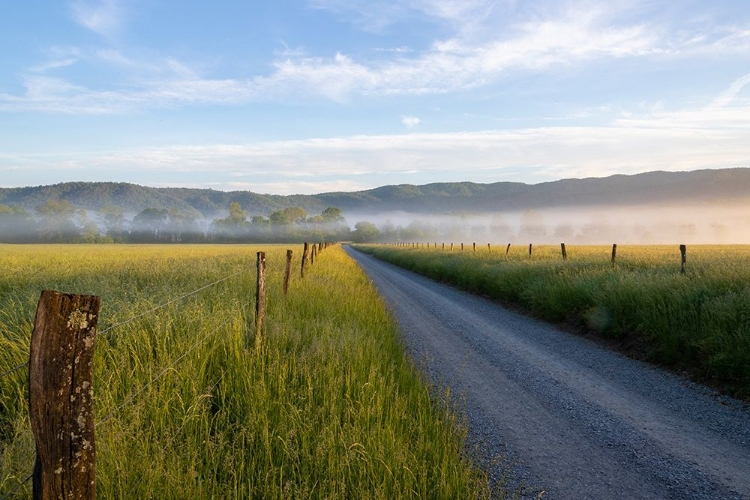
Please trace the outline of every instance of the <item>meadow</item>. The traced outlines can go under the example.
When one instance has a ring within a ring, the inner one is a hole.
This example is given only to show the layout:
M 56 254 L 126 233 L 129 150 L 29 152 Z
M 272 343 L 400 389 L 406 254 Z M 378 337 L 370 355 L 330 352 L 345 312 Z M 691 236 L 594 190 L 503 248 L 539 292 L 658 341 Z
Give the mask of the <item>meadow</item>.
M 299 276 L 300 246 L 295 247 L 294 273 L 288 297 L 281 293 L 286 246 L 134 246 L 120 245 L 0 246 L 0 374 L 26 362 L 36 303 L 43 288 L 102 296 L 94 368 L 97 456 L 97 493 L 100 498 L 210 499 L 214 498 L 486 498 L 499 493 L 490 489 L 488 477 L 466 452 L 466 428 L 460 412 L 436 391 L 430 388 L 405 355 L 394 323 L 368 279 L 338 246 L 326 249 L 301 280 Z M 0 378 L 0 498 L 28 498 L 35 448 L 29 424 L 27 371 L 24 367 Z M 266 331 L 262 351 L 253 350 L 255 275 L 255 251 L 266 251 L 267 270 Z
M 686 273 L 680 273 L 680 253 L 678 245 L 662 246 L 618 246 L 616 264 L 611 263 L 611 246 L 568 246 L 568 260 L 562 260 L 560 246 L 534 246 L 532 256 L 528 255 L 528 246 L 513 245 L 506 256 L 506 247 L 467 246 L 462 252 L 458 244 L 452 249 L 432 246 L 428 248 L 423 244 L 419 247 L 380 245 L 359 246 L 358 248 L 383 260 L 474 293 L 517 306 L 535 316 L 580 331 L 615 340 L 634 354 L 679 371 L 684 371 L 698 380 L 709 383 L 745 399 L 750 398 L 750 246 L 688 246 Z

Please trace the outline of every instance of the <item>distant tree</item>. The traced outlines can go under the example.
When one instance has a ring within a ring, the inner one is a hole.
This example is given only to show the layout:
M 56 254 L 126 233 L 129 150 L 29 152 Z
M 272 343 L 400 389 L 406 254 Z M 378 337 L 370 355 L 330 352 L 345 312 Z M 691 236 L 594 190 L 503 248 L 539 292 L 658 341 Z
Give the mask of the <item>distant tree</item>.
M 166 230 L 169 219 L 167 209 L 146 208 L 133 218 L 131 232 L 131 237 L 134 241 L 143 242 L 167 241 Z
M 352 241 L 360 243 L 365 242 L 375 242 L 381 235 L 380 231 L 374 223 L 367 221 L 360 221 L 355 224 L 355 230 L 351 234 Z
M 100 210 L 98 214 L 105 226 L 107 235 L 117 241 L 118 241 L 124 238 L 125 228 L 125 219 L 123 210 L 113 205 L 106 205 Z
M 52 242 L 68 242 L 77 241 L 81 235 L 79 230 L 72 220 L 76 212 L 76 208 L 69 202 L 65 200 L 52 199 L 36 207 L 36 213 L 40 216 L 39 225 L 39 233 L 42 240 Z
M 327 207 L 321 214 L 322 219 L 326 222 L 331 222 L 338 223 L 346 221 L 342 215 L 342 212 L 340 208 L 334 207 Z

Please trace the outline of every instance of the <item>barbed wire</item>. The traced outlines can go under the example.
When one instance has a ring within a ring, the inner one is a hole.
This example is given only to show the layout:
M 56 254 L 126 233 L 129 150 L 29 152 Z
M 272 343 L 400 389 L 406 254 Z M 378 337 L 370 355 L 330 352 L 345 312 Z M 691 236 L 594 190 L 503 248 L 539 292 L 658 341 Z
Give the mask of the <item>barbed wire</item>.
M 146 315 L 168 306 L 183 299 L 196 294 L 201 291 L 242 274 L 247 272 L 251 269 L 246 269 L 203 286 L 197 289 L 170 300 L 141 313 L 138 314 L 131 317 L 126 320 L 116 323 L 98 332 L 98 335 L 103 335 L 116 328 L 134 321 Z
M 210 287 L 214 286 L 244 273 L 249 272 L 249 269 L 238 272 L 205 285 L 199 288 L 175 298 L 169 300 L 161 304 L 139 314 L 132 316 L 126 320 L 116 323 L 98 332 L 98 335 L 103 335 L 118 327 L 128 324 L 146 315 L 161 309 L 186 298 L 196 294 Z M 4 372 L 0 373 L 0 379 L 1 379 L 28 365 L 30 361 L 26 361 Z
M 11 374 L 29 364 L 29 361 L 26 361 L 4 372 L 0 373 L 0 379 L 4 378 L 6 376 Z
M 118 412 L 155 382 L 162 377 L 176 365 L 180 361 L 196 348 L 204 342 L 210 337 L 214 335 L 225 325 L 229 322 L 231 318 L 228 318 L 209 333 L 194 344 L 186 351 L 166 367 L 142 387 L 128 397 L 125 401 L 109 412 L 94 425 L 97 427 L 104 423 Z
M 25 485 L 32 479 L 34 474 L 33 475 L 33 471 L 29 476 L 20 483 L 18 484 L 11 490 L 0 498 L 0 500 L 5 500 L 9 498 L 16 493 L 19 489 Z

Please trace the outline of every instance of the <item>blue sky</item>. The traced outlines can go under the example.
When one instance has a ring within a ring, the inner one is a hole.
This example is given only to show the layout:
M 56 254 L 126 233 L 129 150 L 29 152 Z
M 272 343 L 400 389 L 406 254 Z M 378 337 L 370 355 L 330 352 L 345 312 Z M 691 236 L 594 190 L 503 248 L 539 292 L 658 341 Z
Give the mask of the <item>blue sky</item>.
M 0 24 L 0 187 L 11 187 L 73 181 L 121 181 L 153 186 L 205 187 L 283 194 L 365 189 L 387 184 L 455 181 L 536 183 L 563 178 L 627 174 L 653 170 L 693 170 L 703 168 L 750 167 L 750 1 L 657 1 L 385 0 L 191 1 L 151 0 L 28 0 L 4 6 Z

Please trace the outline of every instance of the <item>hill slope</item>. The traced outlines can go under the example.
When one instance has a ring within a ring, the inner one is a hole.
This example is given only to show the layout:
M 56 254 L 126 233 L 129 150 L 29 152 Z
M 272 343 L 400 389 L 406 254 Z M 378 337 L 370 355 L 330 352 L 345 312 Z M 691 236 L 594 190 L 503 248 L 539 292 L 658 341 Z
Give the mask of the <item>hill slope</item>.
M 532 185 L 512 182 L 481 184 L 468 182 L 452 183 L 436 183 L 419 186 L 409 185 L 392 185 L 359 192 L 336 192 L 313 195 L 267 195 L 244 191 L 225 192 L 208 189 L 154 188 L 125 183 L 99 183 L 75 182 L 44 186 L 16 188 L 0 188 L 0 204 L 19 206 L 30 210 L 50 199 L 63 199 L 80 208 L 98 210 L 107 205 L 114 205 L 128 212 L 137 212 L 149 207 L 173 209 L 209 216 L 226 209 L 231 202 L 237 202 L 252 214 L 265 214 L 291 206 L 300 206 L 311 212 L 318 212 L 329 206 L 337 206 L 345 212 L 380 212 L 401 210 L 418 213 L 439 213 L 505 211 L 589 205 L 611 206 L 626 205 L 663 205 L 686 204 L 694 205 L 750 201 L 750 168 L 683 172 L 652 172 L 634 175 L 618 175 L 602 178 L 568 179 Z

